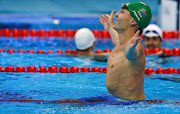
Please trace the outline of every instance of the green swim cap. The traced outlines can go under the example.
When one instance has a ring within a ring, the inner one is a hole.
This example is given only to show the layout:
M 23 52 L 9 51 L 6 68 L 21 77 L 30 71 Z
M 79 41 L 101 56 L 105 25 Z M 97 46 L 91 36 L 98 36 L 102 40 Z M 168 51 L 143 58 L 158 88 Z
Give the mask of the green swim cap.
M 146 4 L 142 2 L 134 1 L 132 2 L 130 2 L 126 4 L 127 7 L 129 12 L 130 12 L 131 15 L 135 20 L 140 28 L 142 29 L 146 27 L 147 27 L 151 20 L 152 15 L 150 7 Z

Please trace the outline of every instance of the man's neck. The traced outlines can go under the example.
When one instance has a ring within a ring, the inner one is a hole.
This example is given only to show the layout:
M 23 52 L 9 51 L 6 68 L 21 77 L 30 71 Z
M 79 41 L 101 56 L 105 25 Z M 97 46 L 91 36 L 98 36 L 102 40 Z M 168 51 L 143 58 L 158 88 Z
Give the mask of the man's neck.
M 117 30 L 119 38 L 120 44 L 126 44 L 131 40 L 135 33 L 136 32 L 132 29 L 128 29 L 126 30 L 122 30 L 124 31 L 118 30 L 120 31 Z

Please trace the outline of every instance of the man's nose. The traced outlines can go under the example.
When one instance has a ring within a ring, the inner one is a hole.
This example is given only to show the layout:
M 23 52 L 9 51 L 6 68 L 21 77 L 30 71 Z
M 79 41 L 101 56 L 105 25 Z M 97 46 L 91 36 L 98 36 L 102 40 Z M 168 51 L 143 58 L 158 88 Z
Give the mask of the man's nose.
M 153 43 L 153 39 L 151 38 L 149 38 L 148 43 L 151 44 Z
M 119 12 L 115 13 L 115 17 L 118 17 L 119 13 L 117 13 Z
M 153 44 L 153 39 L 150 39 L 149 42 L 149 44 Z

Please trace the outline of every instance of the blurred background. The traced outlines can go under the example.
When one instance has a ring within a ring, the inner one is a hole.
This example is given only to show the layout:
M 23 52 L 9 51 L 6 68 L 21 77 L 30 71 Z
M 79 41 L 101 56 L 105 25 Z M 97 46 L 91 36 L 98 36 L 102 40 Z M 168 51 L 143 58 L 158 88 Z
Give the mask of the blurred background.
M 138 1 L 136 0 L 0 0 L 0 29 L 9 28 L 13 29 L 15 28 L 20 29 L 24 28 L 29 29 L 78 29 L 83 27 L 87 27 L 91 29 L 103 29 L 103 28 L 99 21 L 100 14 L 109 14 L 114 8 L 118 12 L 121 8 L 122 3 L 126 3 L 130 1 Z M 172 31 L 173 30 L 179 30 L 180 26 L 179 19 L 180 21 L 180 0 L 141 0 L 149 5 L 152 11 L 152 15 L 153 15 L 151 23 L 157 24 L 164 30 Z

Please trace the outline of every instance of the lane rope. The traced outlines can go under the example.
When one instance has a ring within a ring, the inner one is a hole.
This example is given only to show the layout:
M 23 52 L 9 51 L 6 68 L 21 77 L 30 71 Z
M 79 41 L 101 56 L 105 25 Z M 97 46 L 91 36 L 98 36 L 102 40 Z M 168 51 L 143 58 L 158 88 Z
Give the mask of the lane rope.
M 0 49 L 0 53 L 6 52 L 9 53 L 29 53 L 44 54 L 58 53 L 63 54 L 63 53 L 68 54 L 77 54 L 77 50 L 68 49 L 64 51 L 60 49 L 59 49 L 55 51 L 53 51 L 50 49 L 46 51 L 40 50 L 36 50 L 38 51 L 30 49 L 28 50 L 19 49 L 19 50 L 10 49 L 6 50 L 4 49 Z M 158 48 L 150 49 L 146 48 L 144 49 L 145 55 L 151 55 L 155 54 L 159 52 L 162 52 L 164 55 L 169 56 L 180 56 L 180 48 L 175 47 L 175 48 L 170 49 L 168 48 L 164 48 L 162 49 Z M 98 49 L 94 52 L 97 53 L 109 53 L 113 50 L 109 49 L 101 50 L 102 49 Z
M 25 37 L 29 36 L 34 37 L 65 37 L 69 38 L 70 37 L 74 37 L 75 33 L 76 33 L 77 29 L 76 30 L 68 29 L 65 30 L 61 29 L 56 30 L 52 29 L 48 30 L 40 29 L 41 30 L 31 29 L 32 30 L 24 29 L 0 29 L 0 36 L 9 37 L 17 37 L 15 38 L 21 37 Z M 99 30 L 95 29 L 91 31 L 94 33 L 94 34 L 96 38 L 110 38 L 110 37 L 109 33 L 105 30 Z
M 6 28 L 4 29 L 0 29 L 0 36 L 9 37 L 17 37 L 15 38 L 21 37 L 25 37 L 29 36 L 34 37 L 74 37 L 75 34 L 77 30 L 67 29 L 66 30 L 60 29 L 56 30 L 52 29 L 47 30 L 43 29 L 38 30 L 34 29 L 29 30 L 27 29 L 10 29 Z M 110 37 L 109 33 L 105 30 L 101 30 L 93 29 L 92 32 L 94 33 L 95 37 L 100 38 L 110 38 Z M 163 38 L 169 39 L 170 38 L 179 38 L 179 34 L 178 30 L 173 30 L 175 31 L 163 31 Z M 139 36 L 142 38 L 143 35 Z
M 102 68 L 98 67 L 91 67 L 93 68 L 87 67 L 78 67 L 74 66 L 72 67 L 60 66 L 62 67 L 53 66 L 47 67 L 47 68 L 43 66 L 37 67 L 33 66 L 29 66 L 25 67 L 21 66 L 13 67 L 14 66 L 1 67 L 0 65 L 0 72 L 20 72 L 18 73 L 23 72 L 29 72 L 34 73 L 38 72 L 43 73 L 72 73 L 85 72 L 83 73 L 88 72 L 92 72 L 107 73 L 107 68 L 105 67 Z
M 75 66 L 71 67 L 62 66 L 60 67 L 54 66 L 46 67 L 42 66 L 38 67 L 32 66 L 26 66 L 28 67 L 20 66 L 15 67 L 11 66 L 3 67 L 0 66 L 0 72 L 9 72 L 20 73 L 24 72 L 35 73 L 39 72 L 40 73 L 80 73 L 78 72 L 84 73 L 88 73 L 92 72 L 97 73 L 107 73 L 107 67 L 102 67 L 104 68 L 98 67 L 91 67 L 93 68 L 87 67 L 79 67 Z M 174 69 L 176 68 L 165 68 L 167 69 L 160 68 L 154 69 L 150 68 L 146 68 L 144 71 L 144 74 L 148 75 L 157 74 L 180 74 L 180 68 Z
M 59 103 L 57 104 L 64 103 L 68 103 L 72 104 L 74 103 L 85 104 L 89 104 L 101 102 L 101 100 L 93 101 L 95 100 L 91 101 L 83 101 L 76 99 L 70 99 L 54 100 L 42 100 L 26 99 L 0 99 L 0 102 L 23 102 L 30 103 L 28 102 L 41 104 L 50 103 Z M 173 104 L 171 103 L 175 104 L 180 105 L 180 101 L 177 100 L 176 102 L 176 100 L 170 101 L 162 99 L 158 100 L 149 100 L 139 101 L 136 103 L 140 102 L 152 104 L 160 104 L 164 103 Z M 121 105 L 123 105 L 123 103 L 118 104 Z M 102 104 L 104 104 L 103 102 L 102 100 Z M 107 104 L 108 104 L 107 100 L 106 103 Z M 110 104 L 112 104 L 111 102 Z

